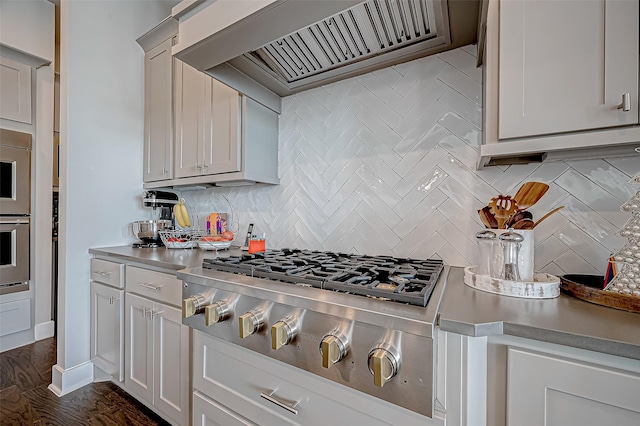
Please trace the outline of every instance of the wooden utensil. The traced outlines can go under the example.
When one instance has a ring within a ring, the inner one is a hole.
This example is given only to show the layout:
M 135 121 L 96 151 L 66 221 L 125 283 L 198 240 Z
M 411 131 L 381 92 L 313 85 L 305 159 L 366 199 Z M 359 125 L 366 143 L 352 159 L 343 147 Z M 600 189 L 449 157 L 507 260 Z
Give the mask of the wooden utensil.
M 478 211 L 480 219 L 485 226 L 490 229 L 498 229 L 498 223 L 494 215 L 488 206 L 487 206 L 482 209 Z
M 536 222 L 535 223 L 533 227 L 534 228 L 540 224 L 540 223 L 553 214 L 564 208 L 566 206 L 561 206 L 552 210 L 543 216 Z
M 528 219 L 531 221 L 531 225 L 533 225 L 533 216 L 531 212 L 529 211 L 519 211 L 511 216 L 507 221 L 504 226 L 507 228 L 524 229 L 522 228 L 515 228 L 515 224 L 523 220 L 524 219 Z
M 509 196 L 500 195 L 492 199 L 488 206 L 495 217 L 498 226 L 496 227 L 499 229 L 505 229 L 505 223 L 517 210 L 517 206 L 513 199 Z
M 513 198 L 516 202 L 519 210 L 525 210 L 529 208 L 535 204 L 549 189 L 549 185 L 541 182 L 525 182 L 519 189 Z

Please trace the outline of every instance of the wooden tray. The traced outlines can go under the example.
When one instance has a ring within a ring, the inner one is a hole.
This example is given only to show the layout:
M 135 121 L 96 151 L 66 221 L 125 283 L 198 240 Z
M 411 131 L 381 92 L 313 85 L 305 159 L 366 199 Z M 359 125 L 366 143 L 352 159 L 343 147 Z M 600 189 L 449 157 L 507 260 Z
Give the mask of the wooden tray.
M 602 290 L 604 280 L 604 276 L 590 275 L 573 274 L 561 276 L 560 290 L 566 294 L 591 303 L 612 308 L 636 313 L 640 313 L 640 298 L 622 295 L 617 293 Z

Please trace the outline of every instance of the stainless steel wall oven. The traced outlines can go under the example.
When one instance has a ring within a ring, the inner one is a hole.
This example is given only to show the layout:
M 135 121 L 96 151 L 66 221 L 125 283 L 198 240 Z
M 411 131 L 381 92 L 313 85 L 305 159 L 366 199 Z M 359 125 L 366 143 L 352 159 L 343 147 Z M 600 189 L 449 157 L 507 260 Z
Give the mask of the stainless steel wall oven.
M 31 174 L 31 148 L 32 138 L 30 134 L 3 129 L 0 129 L 0 294 L 10 293 L 27 290 L 30 277 L 30 232 Z

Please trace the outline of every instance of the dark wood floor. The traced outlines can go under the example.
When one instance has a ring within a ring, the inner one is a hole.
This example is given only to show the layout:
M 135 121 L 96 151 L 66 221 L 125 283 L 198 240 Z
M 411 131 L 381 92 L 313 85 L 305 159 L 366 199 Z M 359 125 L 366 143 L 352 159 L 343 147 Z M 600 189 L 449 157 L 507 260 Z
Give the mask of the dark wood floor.
M 57 425 L 64 426 L 87 425 L 169 425 L 167 423 L 111 382 L 93 383 L 59 398 L 48 389 L 51 379 L 51 370 L 56 361 L 56 347 L 55 338 L 49 338 L 27 346 L 0 353 L 0 425 Z

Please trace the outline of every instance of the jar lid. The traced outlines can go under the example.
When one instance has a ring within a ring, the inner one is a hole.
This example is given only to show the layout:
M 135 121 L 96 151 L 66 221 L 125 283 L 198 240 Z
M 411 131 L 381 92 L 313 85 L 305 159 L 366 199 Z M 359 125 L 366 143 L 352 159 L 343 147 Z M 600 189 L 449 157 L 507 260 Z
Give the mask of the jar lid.
M 496 235 L 493 231 L 487 230 L 483 230 L 485 231 L 480 231 L 475 234 L 477 235 L 475 235 L 477 239 L 490 240 L 494 240 L 496 239 Z
M 516 242 L 520 242 L 524 241 L 524 237 L 521 235 L 515 232 L 505 232 L 498 237 L 502 241 Z

